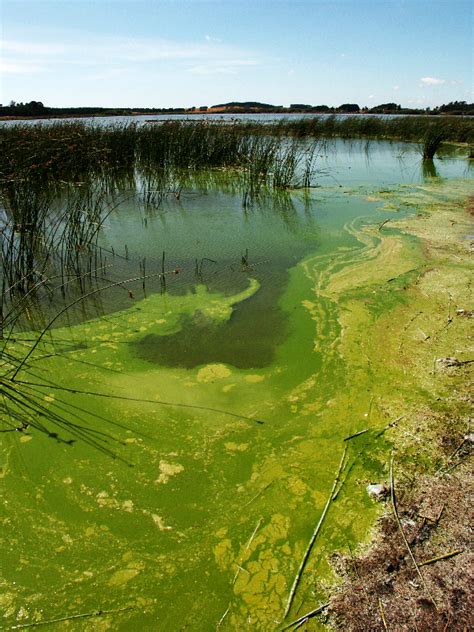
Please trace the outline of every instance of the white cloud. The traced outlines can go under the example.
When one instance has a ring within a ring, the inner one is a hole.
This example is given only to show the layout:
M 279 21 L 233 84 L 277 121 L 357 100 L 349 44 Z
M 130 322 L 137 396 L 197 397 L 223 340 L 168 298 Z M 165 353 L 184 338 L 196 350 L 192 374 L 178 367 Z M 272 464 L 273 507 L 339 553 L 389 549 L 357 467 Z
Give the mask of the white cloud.
M 23 58 L 30 56 L 55 60 L 74 61 L 95 59 L 99 62 L 111 58 L 137 62 L 152 61 L 163 59 L 178 59 L 201 58 L 209 47 L 204 44 L 186 44 L 160 39 L 141 39 L 110 37 L 92 38 L 88 37 L 84 40 L 70 38 L 67 42 L 56 44 L 15 40 L 1 40 L 0 48 L 4 54 L 12 54 L 17 57 Z
M 0 60 L 0 74 L 11 75 L 19 75 L 32 74 L 43 71 L 45 69 L 40 66 L 34 64 L 26 63 L 22 63 L 12 62 Z
M 375 97 L 376 96 L 372 94 L 367 97 L 370 101 L 371 100 L 375 98 Z
M 110 36 L 98 38 L 84 37 L 77 34 L 52 45 L 45 41 L 37 41 L 6 40 L 0 41 L 0 50 L 2 50 L 5 70 L 9 74 L 31 71 L 27 69 L 42 65 L 51 69 L 59 65 L 93 67 L 109 71 L 110 67 L 151 63 L 193 62 L 197 64 L 189 70 L 198 74 L 224 73 L 229 74 L 234 73 L 240 67 L 257 65 L 257 62 L 249 51 L 222 44 L 220 40 L 207 35 L 204 42 L 181 42 L 156 38 L 127 38 Z
M 393 86 L 393 90 L 396 91 L 400 90 L 399 89 L 399 86 L 397 85 L 395 86 Z
M 102 50 L 104 54 L 115 59 L 119 59 L 132 62 L 147 62 L 177 60 L 196 59 L 204 58 L 210 55 L 209 47 L 205 45 L 184 44 L 162 40 L 148 41 L 145 40 L 139 41 L 124 39 L 119 41 L 113 41 L 107 42 L 102 45 L 98 43 L 98 52 Z
M 175 105 L 189 105 L 190 93 L 185 84 L 194 82 L 199 90 L 193 89 L 192 98 L 218 100 L 217 95 L 212 91 L 219 80 L 238 77 L 269 62 L 267 57 L 245 47 L 209 40 L 201 33 L 198 39 L 165 39 L 157 37 L 140 37 L 105 35 L 100 36 L 73 30 L 50 31 L 38 30 L 33 27 L 27 36 L 9 34 L 2 43 L 0 36 L 0 72 L 4 80 L 1 85 L 3 102 L 13 99 L 27 101 L 40 95 L 43 101 L 53 105 L 76 104 L 85 100 L 110 105 L 130 105 L 156 103 Z M 198 92 L 201 88 L 199 80 L 207 77 L 214 80 L 204 96 Z M 173 81 L 176 88 L 164 97 L 160 91 L 160 84 Z M 123 90 L 124 76 L 128 89 Z
M 447 80 L 434 77 L 424 77 L 420 79 L 422 85 L 429 86 L 433 86 L 442 85 L 446 83 L 446 81 Z
M 67 46 L 65 45 L 48 43 L 34 43 L 27 41 L 8 40 L 0 39 L 0 50 L 3 53 L 13 53 L 20 56 L 27 55 L 48 56 L 61 54 L 67 52 Z

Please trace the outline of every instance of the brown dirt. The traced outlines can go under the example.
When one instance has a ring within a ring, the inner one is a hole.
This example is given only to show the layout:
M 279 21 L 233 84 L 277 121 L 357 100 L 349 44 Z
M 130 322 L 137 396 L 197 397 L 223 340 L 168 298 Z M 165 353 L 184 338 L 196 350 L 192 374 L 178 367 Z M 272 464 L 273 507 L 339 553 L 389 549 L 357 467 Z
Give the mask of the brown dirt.
M 472 511 L 470 505 L 472 486 L 469 479 L 470 467 L 464 457 L 463 463 L 450 473 L 434 477 L 422 476 L 415 481 L 397 484 L 398 510 L 406 538 L 418 563 L 455 551 L 463 551 L 448 559 L 441 560 L 419 568 L 429 590 L 421 582 L 401 535 L 388 500 L 387 505 L 388 513 L 379 521 L 377 542 L 367 555 L 357 558 L 340 558 L 336 563 L 345 580 L 342 590 L 333 598 L 330 611 L 336 628 L 362 632 L 382 630 L 411 631 L 449 631 L 474 629 L 474 616 L 470 603 L 472 595 L 473 553 L 469 551 L 471 536 Z M 382 609 L 385 625 L 382 620 Z

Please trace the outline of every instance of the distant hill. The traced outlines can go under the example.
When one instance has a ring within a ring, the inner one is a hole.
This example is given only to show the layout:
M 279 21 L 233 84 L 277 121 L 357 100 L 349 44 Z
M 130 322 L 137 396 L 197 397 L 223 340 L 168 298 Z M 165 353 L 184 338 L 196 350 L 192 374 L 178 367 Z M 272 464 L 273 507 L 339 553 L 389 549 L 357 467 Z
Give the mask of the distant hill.
M 212 105 L 211 108 L 224 107 L 242 107 L 247 108 L 245 107 L 254 108 L 280 108 L 284 106 L 276 106 L 272 104 L 263 103 L 259 102 L 255 102 L 249 101 L 251 102 L 230 102 L 223 104 Z
M 283 106 L 277 106 L 270 104 L 248 101 L 250 102 L 231 102 L 213 105 L 208 110 L 208 112 L 232 112 L 236 113 L 247 112 L 272 112 L 284 110 Z

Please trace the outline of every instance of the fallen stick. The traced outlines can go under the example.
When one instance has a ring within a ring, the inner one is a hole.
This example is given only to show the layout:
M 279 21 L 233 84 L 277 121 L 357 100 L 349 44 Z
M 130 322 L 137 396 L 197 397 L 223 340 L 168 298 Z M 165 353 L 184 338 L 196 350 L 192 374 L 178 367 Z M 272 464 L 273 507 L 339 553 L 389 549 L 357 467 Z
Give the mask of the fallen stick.
M 272 481 L 266 485 L 255 495 L 246 503 L 240 508 L 242 509 L 248 506 L 262 494 L 272 485 L 274 481 Z
M 345 477 L 340 479 L 339 487 L 336 490 L 332 497 L 332 501 L 336 500 L 341 490 L 345 483 L 348 479 L 353 467 L 355 466 L 357 460 L 361 455 L 363 451 L 359 451 L 354 458 L 350 466 L 346 469 L 349 462 L 349 458 L 344 468 L 345 472 Z
M 430 598 L 437 611 L 438 611 L 437 605 L 431 593 L 421 572 L 418 564 L 416 561 L 403 529 L 398 513 L 393 476 L 393 456 L 390 461 L 390 490 L 391 502 L 394 515 L 398 528 L 401 534 L 406 547 L 414 565 L 418 575 L 424 587 L 427 594 Z
M 435 477 L 439 472 L 444 473 L 450 470 L 446 470 L 446 469 L 451 461 L 464 445 L 466 443 L 466 439 L 465 437 L 462 441 L 446 460 L 446 463 L 438 468 L 438 469 L 435 473 Z
M 230 604 L 224 613 L 221 618 L 218 622 L 216 626 L 216 630 L 220 630 L 219 629 L 228 613 L 230 609 Z
M 378 600 L 378 604 L 381 617 L 383 625 L 385 630 L 388 630 L 387 621 L 386 623 L 385 613 L 382 601 L 381 600 L 379 596 Z
M 463 460 L 459 460 L 459 461 L 450 466 L 450 467 L 442 472 L 443 474 L 447 474 L 463 463 Z
M 427 565 L 446 559 L 456 556 L 460 554 L 464 551 L 463 549 L 459 549 L 433 558 L 427 559 L 429 560 L 424 561 L 419 564 L 420 567 L 423 566 Z
M 343 469 L 345 457 L 347 452 L 347 445 L 346 445 L 343 452 L 336 477 L 332 488 L 323 511 L 309 542 L 292 585 L 284 613 L 283 620 L 287 617 L 294 599 L 299 582 L 315 541 L 320 530 L 328 510 L 341 474 Z
M 21 629 L 32 627 L 36 627 L 77 619 L 104 616 L 109 614 L 121 612 L 129 610 L 134 609 L 133 605 L 125 608 L 106 610 L 99 610 L 86 613 L 77 614 L 58 618 L 45 621 L 40 621 L 21 624 L 16 625 L 11 627 L 12 630 Z
M 354 438 L 364 434 L 368 432 L 369 428 L 362 430 L 350 435 L 342 440 L 345 442 L 350 440 Z
M 404 415 L 398 417 L 394 420 L 385 426 L 375 437 L 376 438 L 380 437 L 385 432 L 389 429 L 395 426 L 396 426 L 397 422 L 401 420 L 406 416 Z
M 245 547 L 244 552 L 248 550 L 263 520 L 262 516 L 258 521 L 256 526 Z M 232 584 L 236 584 L 235 583 L 238 577 L 240 570 L 242 570 L 246 572 L 248 572 L 248 571 L 240 566 L 238 562 L 237 564 L 236 562 L 237 570 L 234 576 Z M 243 557 L 243 553 L 239 558 L 239 562 L 240 562 L 242 557 Z
M 263 520 L 263 517 L 261 517 L 258 521 L 256 526 L 250 538 L 247 543 L 245 550 L 248 550 Z
M 283 632 L 294 626 L 301 624 L 320 613 L 324 610 L 329 606 L 329 602 L 324 604 L 293 621 L 281 629 L 281 632 Z

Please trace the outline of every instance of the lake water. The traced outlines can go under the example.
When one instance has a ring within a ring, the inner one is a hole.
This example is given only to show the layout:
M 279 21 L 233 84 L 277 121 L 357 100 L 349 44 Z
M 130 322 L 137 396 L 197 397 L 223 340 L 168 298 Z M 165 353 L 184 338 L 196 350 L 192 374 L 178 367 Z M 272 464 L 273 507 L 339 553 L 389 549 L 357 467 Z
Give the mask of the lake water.
M 127 192 L 108 218 L 99 241 L 108 258 L 103 284 L 141 276 L 140 262 L 145 258 L 147 274 L 159 274 L 165 251 L 166 289 L 158 277 L 129 281 L 96 295 L 66 313 L 45 336 L 21 374 L 30 401 L 41 407 L 44 433 L 33 429 L 2 434 L 1 472 L 4 501 L 2 508 L 2 610 L 6 626 L 85 615 L 59 624 L 57 629 L 110 630 L 274 630 L 282 619 L 290 588 L 310 537 L 327 500 L 346 444 L 345 471 L 297 593 L 291 618 L 315 607 L 332 577 L 328 559 L 331 552 L 353 546 L 365 538 L 378 510 L 364 491 L 366 482 L 381 480 L 390 447 L 387 437 L 378 433 L 387 423 L 380 400 L 391 370 L 374 376 L 359 344 L 346 342 L 359 325 L 354 304 L 365 304 L 374 320 L 406 301 L 404 289 L 424 261 L 416 241 L 387 226 L 386 231 L 403 256 L 389 263 L 390 283 L 368 277 L 365 283 L 351 283 L 351 270 L 364 271 L 383 251 L 382 235 L 376 224 L 420 211 L 414 205 L 394 206 L 385 195 L 394 189 L 428 187 L 436 197 L 436 182 L 471 178 L 464 158 L 455 148 L 435 162 L 436 174 L 423 172 L 418 150 L 408 144 L 338 142 L 320 150 L 312 189 L 268 196 L 246 209 L 230 177 L 204 175 L 185 180 L 178 196 L 169 194 L 158 208 L 145 207 Z M 24 331 L 11 342 L 12 352 L 21 358 L 33 335 Z M 54 312 L 46 300 L 38 306 L 44 321 Z M 368 432 L 345 444 L 346 436 L 366 428 Z

